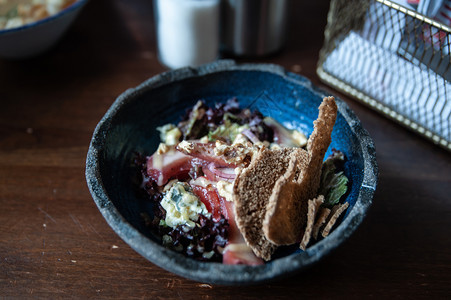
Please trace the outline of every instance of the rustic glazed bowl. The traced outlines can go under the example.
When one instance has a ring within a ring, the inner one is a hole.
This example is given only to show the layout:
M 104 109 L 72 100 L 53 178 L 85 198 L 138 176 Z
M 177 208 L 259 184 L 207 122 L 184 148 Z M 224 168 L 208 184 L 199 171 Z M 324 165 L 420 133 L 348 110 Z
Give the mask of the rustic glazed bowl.
M 155 128 L 169 122 L 177 123 L 187 108 L 191 107 L 201 98 L 209 104 L 223 102 L 232 97 L 237 97 L 242 107 L 258 108 L 263 114 L 271 116 L 290 128 L 296 128 L 309 135 L 313 130 L 313 121 L 318 117 L 318 106 L 326 94 L 313 86 L 306 78 L 287 72 L 279 66 L 266 64 L 248 64 L 238 65 L 231 61 L 221 61 L 196 68 L 187 68 L 170 71 L 151 78 L 135 88 L 129 89 L 119 96 L 97 126 L 93 135 L 86 161 L 86 177 L 88 186 L 94 200 L 107 222 L 120 237 L 140 254 L 156 265 L 184 277 L 203 282 L 234 285 L 243 285 L 265 282 L 294 274 L 318 261 L 348 238 L 361 222 L 371 204 L 376 185 L 378 172 L 373 141 L 356 116 L 343 101 L 337 98 L 338 116 L 332 135 L 332 143 L 326 155 L 330 155 L 332 147 L 343 151 L 347 158 L 345 173 L 351 181 L 346 201 L 351 205 L 340 223 L 328 237 L 302 251 L 296 247 L 286 248 L 278 252 L 273 260 L 262 266 L 225 265 L 218 263 L 197 261 L 162 247 L 144 224 L 140 213 L 152 211 L 150 204 L 139 192 L 139 170 L 133 163 L 136 151 L 150 156 L 156 149 L 159 142 L 159 135 Z

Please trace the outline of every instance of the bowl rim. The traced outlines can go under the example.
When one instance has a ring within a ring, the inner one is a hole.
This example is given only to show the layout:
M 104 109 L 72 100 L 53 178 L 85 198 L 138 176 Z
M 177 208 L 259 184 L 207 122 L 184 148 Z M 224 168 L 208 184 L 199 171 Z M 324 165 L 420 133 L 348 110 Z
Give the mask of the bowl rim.
M 49 23 L 54 21 L 60 17 L 62 16 L 70 13 L 77 10 L 85 5 L 88 1 L 89 0 L 78 0 L 68 7 L 62 10 L 55 14 L 39 20 L 24 24 L 24 25 L 7 29 L 1 29 L 0 32 L 0 37 L 6 35 L 12 34 L 18 32 L 25 31 L 32 28 L 37 27 L 46 23 Z
M 187 79 L 225 71 L 256 71 L 267 72 L 280 76 L 286 80 L 306 87 L 322 98 L 326 96 L 323 91 L 312 85 L 311 81 L 300 75 L 285 71 L 281 66 L 263 63 L 253 64 L 237 64 L 232 60 L 220 60 L 197 68 L 189 67 L 167 71 L 159 74 L 148 79 L 136 87 L 127 90 L 118 96 L 96 127 L 88 150 L 86 162 L 86 178 L 89 190 L 99 210 L 112 229 L 131 247 L 155 265 L 186 278 L 202 282 L 227 285 L 245 285 L 256 284 L 270 281 L 291 275 L 318 261 L 343 242 L 354 232 L 365 216 L 368 209 L 371 205 L 377 184 L 378 170 L 374 143 L 368 133 L 362 126 L 358 118 L 345 102 L 335 96 L 339 113 L 344 117 L 352 132 L 360 137 L 359 141 L 364 161 L 363 179 L 354 205 L 346 217 L 327 238 L 320 241 L 307 249 L 303 252 L 276 259 L 262 266 L 224 265 L 220 263 L 206 262 L 201 262 L 188 258 L 177 252 L 167 249 L 144 236 L 127 221 L 118 211 L 108 197 L 100 175 L 99 162 L 102 144 L 106 139 L 111 121 L 122 106 L 150 90 L 160 86 Z

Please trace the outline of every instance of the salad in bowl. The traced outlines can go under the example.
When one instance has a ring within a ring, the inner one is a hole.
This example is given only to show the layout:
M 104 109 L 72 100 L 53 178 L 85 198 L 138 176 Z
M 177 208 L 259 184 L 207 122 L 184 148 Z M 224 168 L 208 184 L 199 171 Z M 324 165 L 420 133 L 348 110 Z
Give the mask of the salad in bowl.
M 149 200 L 155 203 L 153 212 L 143 214 L 144 219 L 164 246 L 196 259 L 206 261 L 217 261 L 227 264 L 259 265 L 269 260 L 278 247 L 297 243 L 304 251 L 311 239 L 317 240 L 327 236 L 339 217 L 348 207 L 348 202 L 340 203 L 340 199 L 346 193 L 348 180 L 342 169 L 345 157 L 338 149 L 323 163 L 324 154 L 329 145 L 331 133 L 336 116 L 336 105 L 333 97 L 324 98 L 315 130 L 308 141 L 305 134 L 295 129 L 289 130 L 270 116 L 264 116 L 257 110 L 243 109 L 236 98 L 231 98 L 225 103 L 218 103 L 213 107 L 209 107 L 200 99 L 182 118 L 178 124 L 167 124 L 158 128 L 161 141 L 155 153 L 146 157 L 138 156 L 137 163 L 143 174 L 143 188 L 147 193 Z

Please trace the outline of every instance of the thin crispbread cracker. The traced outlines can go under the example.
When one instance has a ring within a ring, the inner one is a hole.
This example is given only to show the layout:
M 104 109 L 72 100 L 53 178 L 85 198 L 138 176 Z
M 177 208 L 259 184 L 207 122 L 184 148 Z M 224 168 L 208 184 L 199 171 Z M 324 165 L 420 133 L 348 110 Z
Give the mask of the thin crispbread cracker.
M 331 210 L 330 209 L 325 207 L 321 207 L 317 215 L 317 217 L 314 225 L 312 231 L 312 235 L 315 240 L 319 239 L 318 238 L 318 235 L 320 231 L 320 230 L 325 223 L 331 212 Z
M 327 237 L 338 219 L 345 210 L 349 207 L 349 204 L 350 203 L 346 202 L 342 204 L 338 204 L 333 207 L 326 225 L 322 231 L 322 235 L 323 237 Z
M 300 158 L 296 167 L 296 174 L 299 174 L 296 183 L 291 182 L 292 170 L 287 170 L 287 176 L 280 178 L 276 184 L 268 205 L 264 223 L 264 231 L 266 238 L 278 245 L 289 245 L 297 242 L 305 226 L 306 222 L 307 201 L 317 196 L 320 180 L 322 165 L 325 153 L 331 141 L 331 135 L 336 118 L 337 112 L 337 107 L 333 97 L 325 97 L 319 108 L 319 113 L 318 118 L 314 123 L 314 130 L 308 141 L 307 148 L 307 157 Z
M 318 211 L 320 207 L 324 202 L 324 196 L 320 194 L 317 198 L 310 200 L 308 200 L 308 207 L 307 222 L 303 237 L 300 244 L 300 249 L 305 250 L 310 240 L 314 224 Z
M 306 240 L 301 243 L 301 247 L 308 244 L 314 223 L 314 217 L 309 221 L 309 214 L 307 213 L 308 199 L 313 199 L 317 194 L 323 158 L 331 140 L 331 134 L 336 117 L 337 108 L 333 97 L 326 97 L 320 105 L 318 118 L 314 123 L 314 130 L 308 141 L 307 152 L 290 148 L 275 150 L 262 149 L 258 154 L 254 155 L 249 166 L 241 171 L 235 179 L 233 196 L 235 204 L 235 214 L 238 227 L 243 235 L 246 242 L 257 256 L 268 261 L 279 244 L 294 244 L 303 233 L 303 230 L 307 222 L 307 229 L 303 236 Z M 318 209 L 316 199 L 313 203 L 316 208 L 314 215 Z M 299 156 L 291 153 L 298 151 Z
M 236 223 L 246 242 L 257 256 L 266 260 L 270 259 L 277 246 L 266 239 L 263 233 L 262 225 L 266 210 L 267 205 L 275 183 L 279 177 L 283 175 L 289 164 L 290 153 L 294 150 L 288 148 L 284 148 L 276 150 L 262 149 L 253 157 L 249 166 L 241 171 L 236 177 L 233 189 L 234 191 L 233 195 Z
M 275 184 L 266 209 L 265 218 L 263 222 L 263 231 L 266 238 L 276 245 L 287 245 L 292 244 L 299 240 L 300 236 L 300 232 L 297 226 L 305 226 L 307 211 L 307 204 L 300 201 L 292 201 L 301 197 L 299 187 L 295 179 L 296 174 L 298 169 L 306 166 L 308 158 L 308 153 L 300 148 L 296 148 L 290 155 L 290 160 L 289 165 L 284 175 L 279 178 Z M 293 219 L 300 219 L 296 222 L 293 222 Z
M 331 142 L 331 134 L 336 120 L 337 112 L 337 108 L 334 97 L 325 97 L 319 108 L 319 114 L 317 120 L 314 121 L 314 129 L 308 140 L 307 147 L 307 151 L 309 154 L 309 162 L 306 169 L 305 167 L 301 172 L 298 181 L 302 186 L 303 189 L 308 189 L 311 193 L 309 199 L 314 197 L 317 193 L 319 186 L 322 166 L 325 154 Z

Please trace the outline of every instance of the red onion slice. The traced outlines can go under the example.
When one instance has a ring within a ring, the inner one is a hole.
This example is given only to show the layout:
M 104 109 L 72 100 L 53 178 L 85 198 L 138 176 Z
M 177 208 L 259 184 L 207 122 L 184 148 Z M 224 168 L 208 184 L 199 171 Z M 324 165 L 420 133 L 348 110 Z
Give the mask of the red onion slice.
M 244 129 L 241 133 L 247 137 L 250 141 L 255 144 L 256 143 L 260 142 L 260 141 L 257 137 L 252 131 L 248 129 Z
M 218 177 L 222 179 L 230 180 L 234 180 L 236 176 L 234 169 L 235 168 L 217 167 L 214 163 L 210 163 L 209 165 L 208 163 L 208 169 Z

